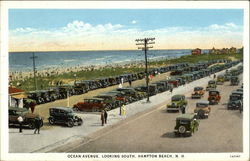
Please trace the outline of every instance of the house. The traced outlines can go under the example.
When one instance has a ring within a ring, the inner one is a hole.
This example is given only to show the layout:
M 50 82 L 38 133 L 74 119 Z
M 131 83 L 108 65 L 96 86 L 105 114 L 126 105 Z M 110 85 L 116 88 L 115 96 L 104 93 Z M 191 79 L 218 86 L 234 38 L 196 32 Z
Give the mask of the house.
M 192 53 L 192 55 L 201 55 L 201 49 L 197 48 L 191 51 Z
M 22 90 L 12 86 L 10 86 L 9 89 L 9 106 L 23 108 L 23 99 L 28 97 L 27 96 L 27 94 L 26 96 L 25 91 Z

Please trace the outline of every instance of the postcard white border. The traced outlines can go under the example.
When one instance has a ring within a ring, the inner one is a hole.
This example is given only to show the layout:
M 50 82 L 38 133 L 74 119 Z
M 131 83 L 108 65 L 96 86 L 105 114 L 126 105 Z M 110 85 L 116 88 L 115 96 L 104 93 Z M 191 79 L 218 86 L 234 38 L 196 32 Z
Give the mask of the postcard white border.
M 8 125 L 2 120 L 7 120 L 7 116 L 3 115 L 3 113 L 7 113 L 8 101 L 8 36 L 8 9 L 20 8 L 25 9 L 43 9 L 41 8 L 50 9 L 167 9 L 171 8 L 180 9 L 244 9 L 244 36 L 243 40 L 244 48 L 244 78 L 243 76 L 244 84 L 244 106 L 249 107 L 249 83 L 249 7 L 249 2 L 245 1 L 205 1 L 175 1 L 177 2 L 169 1 L 90 1 L 69 1 L 71 2 L 63 1 L 1 1 L 1 40 L 1 55 L 0 59 L 1 63 L 1 87 L 0 85 L 1 93 L 0 103 L 1 111 L 1 160 L 82 160 L 84 159 L 71 159 L 67 157 L 68 153 L 31 153 L 8 153 Z M 244 144 L 243 153 L 184 153 L 185 158 L 177 159 L 173 159 L 176 160 L 224 160 L 228 161 L 233 160 L 249 160 L 249 108 L 246 108 L 243 115 L 244 119 L 243 123 L 244 131 L 243 136 Z M 140 159 L 137 158 L 136 160 L 163 160 L 163 159 L 144 158 Z M 231 154 L 240 155 L 240 158 L 234 158 L 230 157 Z M 164 160 L 174 160 L 170 158 L 165 158 Z M 98 160 L 100 159 L 85 159 L 84 160 Z M 109 160 L 118 160 L 114 158 Z M 128 160 L 134 160 L 136 159 L 125 159 Z

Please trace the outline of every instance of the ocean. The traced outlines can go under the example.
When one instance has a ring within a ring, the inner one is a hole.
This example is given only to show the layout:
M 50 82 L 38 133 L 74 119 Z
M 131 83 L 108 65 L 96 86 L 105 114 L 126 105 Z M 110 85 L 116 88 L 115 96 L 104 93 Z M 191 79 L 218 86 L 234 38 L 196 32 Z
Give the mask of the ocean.
M 36 66 L 36 70 L 44 70 L 55 67 L 60 68 L 80 66 L 103 65 L 112 65 L 124 63 L 137 62 L 145 60 L 144 51 L 138 50 L 124 50 L 122 51 L 74 51 L 42 52 L 35 52 L 36 59 L 35 60 Z M 10 72 L 26 72 L 33 71 L 33 62 L 31 58 L 32 56 L 32 52 L 9 52 L 9 68 Z M 179 50 L 148 50 L 148 61 L 164 59 L 169 59 L 191 54 L 191 50 L 185 49 Z

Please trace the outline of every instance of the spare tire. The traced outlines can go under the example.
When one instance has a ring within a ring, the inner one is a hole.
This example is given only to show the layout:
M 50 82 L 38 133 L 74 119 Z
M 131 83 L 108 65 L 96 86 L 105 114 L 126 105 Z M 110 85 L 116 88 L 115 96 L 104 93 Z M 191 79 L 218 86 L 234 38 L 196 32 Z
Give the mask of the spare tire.
M 198 118 L 202 118 L 201 119 L 205 118 L 205 111 L 203 110 L 199 110 L 197 113 Z
M 178 129 L 178 130 L 180 134 L 184 134 L 186 131 L 186 127 L 184 126 L 180 126 Z

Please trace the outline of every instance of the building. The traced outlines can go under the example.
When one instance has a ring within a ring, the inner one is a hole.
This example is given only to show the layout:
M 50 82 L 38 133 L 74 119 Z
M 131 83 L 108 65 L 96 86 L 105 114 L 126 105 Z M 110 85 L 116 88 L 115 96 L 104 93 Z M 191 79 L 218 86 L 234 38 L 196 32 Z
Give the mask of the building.
M 26 98 L 27 98 L 27 96 L 23 90 L 16 88 L 12 86 L 10 87 L 9 88 L 9 106 L 23 108 L 23 99 Z
M 192 55 L 201 55 L 201 49 L 197 48 L 191 51 L 192 53 Z

